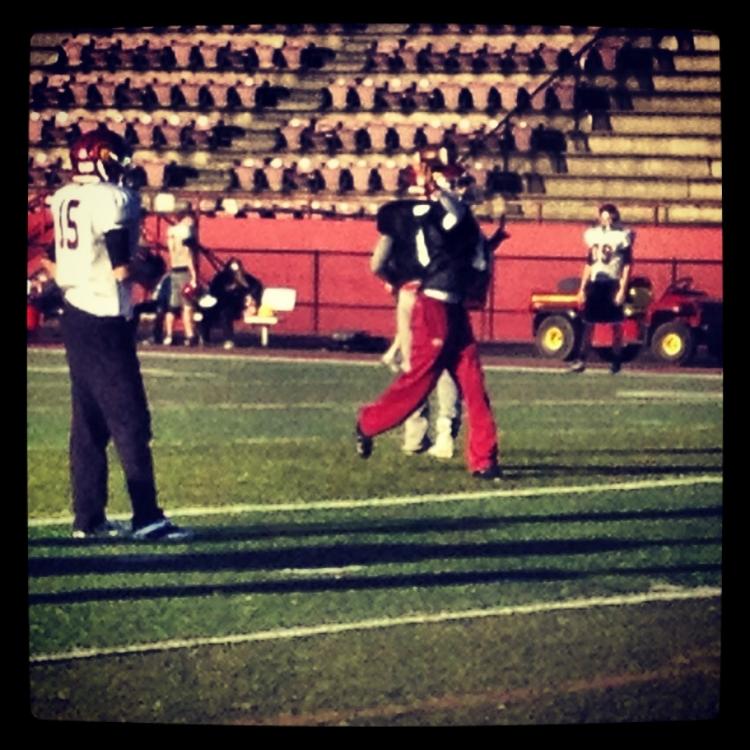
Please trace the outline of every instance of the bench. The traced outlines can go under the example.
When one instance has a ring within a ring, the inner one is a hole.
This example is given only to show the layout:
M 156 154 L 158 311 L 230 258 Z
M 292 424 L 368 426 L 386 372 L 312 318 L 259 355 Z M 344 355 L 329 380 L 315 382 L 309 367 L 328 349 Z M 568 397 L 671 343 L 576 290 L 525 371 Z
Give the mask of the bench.
M 268 287 L 264 290 L 257 314 L 243 316 L 244 324 L 260 327 L 261 345 L 267 348 L 269 337 L 269 329 L 281 321 L 277 313 L 287 313 L 294 310 L 296 302 L 296 290 L 291 288 Z

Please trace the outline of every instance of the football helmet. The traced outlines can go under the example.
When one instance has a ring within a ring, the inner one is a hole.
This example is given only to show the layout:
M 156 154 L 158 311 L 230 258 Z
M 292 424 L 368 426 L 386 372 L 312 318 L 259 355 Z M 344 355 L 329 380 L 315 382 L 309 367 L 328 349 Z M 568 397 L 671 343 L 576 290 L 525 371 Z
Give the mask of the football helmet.
M 93 175 L 99 177 L 102 181 L 116 183 L 120 181 L 131 159 L 131 152 L 124 139 L 112 131 L 96 129 L 85 133 L 75 141 L 70 150 L 70 156 L 73 169 L 76 174 L 89 176 Z
M 617 224 L 620 220 L 620 216 L 619 211 L 615 205 L 611 203 L 607 203 L 599 206 L 599 212 L 600 218 L 603 213 L 608 213 L 611 219 L 613 224 Z
M 446 147 L 428 147 L 423 149 L 419 153 L 419 164 L 428 167 L 433 172 L 443 174 L 447 179 L 451 180 L 456 179 L 463 174 L 463 169 L 453 158 L 452 160 L 450 153 Z

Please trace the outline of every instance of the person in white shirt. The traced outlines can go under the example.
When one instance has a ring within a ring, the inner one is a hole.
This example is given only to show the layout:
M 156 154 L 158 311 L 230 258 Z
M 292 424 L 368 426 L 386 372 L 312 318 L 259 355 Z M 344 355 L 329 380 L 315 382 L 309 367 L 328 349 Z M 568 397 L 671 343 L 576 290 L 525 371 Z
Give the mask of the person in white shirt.
M 75 177 L 52 196 L 51 209 L 54 222 L 54 273 L 64 299 L 61 327 L 71 381 L 72 416 L 70 438 L 70 468 L 73 503 L 73 537 L 83 539 L 128 535 L 140 541 L 185 540 L 191 535 L 168 520 L 158 504 L 151 450 L 151 419 L 136 350 L 131 287 L 140 270 L 136 258 L 141 209 L 139 197 L 121 184 L 130 155 L 122 138 L 111 132 L 98 130 L 85 133 L 72 146 L 70 155 Z M 107 520 L 108 480 L 107 445 L 112 438 L 122 464 L 133 512 L 130 530 Z
M 186 289 L 196 289 L 198 281 L 196 254 L 197 243 L 195 219 L 190 212 L 181 217 L 180 221 L 168 229 L 167 238 L 170 266 L 170 297 L 165 320 L 165 336 L 163 343 L 168 346 L 172 344 L 176 314 L 180 312 L 185 336 L 184 342 L 187 347 L 195 344 L 194 306 L 185 293 Z
M 589 250 L 578 293 L 578 301 L 582 308 L 583 331 L 578 357 L 570 366 L 570 372 L 579 373 L 585 371 L 587 358 L 590 348 L 594 322 L 610 322 L 614 324 L 613 358 L 610 364 L 610 371 L 614 374 L 621 369 L 623 305 L 625 301 L 632 268 L 632 250 L 634 232 L 621 226 L 619 211 L 613 204 L 604 204 L 599 209 L 599 225 L 589 227 L 584 233 L 584 242 Z

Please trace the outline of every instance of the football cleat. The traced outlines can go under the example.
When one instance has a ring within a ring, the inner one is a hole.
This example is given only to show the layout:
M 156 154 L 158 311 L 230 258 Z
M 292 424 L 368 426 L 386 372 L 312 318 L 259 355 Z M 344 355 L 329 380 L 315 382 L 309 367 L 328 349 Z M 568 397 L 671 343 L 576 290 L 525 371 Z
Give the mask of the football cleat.
M 356 450 L 358 455 L 363 459 L 367 459 L 371 455 L 373 447 L 373 442 L 372 438 L 367 436 L 362 433 L 358 424 L 356 427 Z
M 107 520 L 92 529 L 88 530 L 74 529 L 71 536 L 75 539 L 97 539 L 99 540 L 126 537 L 130 535 L 129 529 L 125 525 Z
M 452 459 L 454 455 L 454 445 L 452 439 L 444 440 L 438 439 L 436 442 L 427 452 L 431 457 L 445 460 Z
M 421 454 L 428 451 L 431 445 L 429 438 L 425 436 L 419 444 L 414 447 L 407 445 L 402 445 L 402 453 L 409 455 L 416 455 Z
M 181 528 L 172 523 L 169 519 L 164 518 L 139 528 L 133 530 L 132 539 L 140 541 L 153 541 L 157 542 L 164 541 L 187 541 L 193 538 L 193 534 L 191 531 Z
M 586 364 L 581 360 L 574 360 L 568 367 L 568 372 L 573 373 L 582 373 L 586 368 Z
M 494 464 L 483 470 L 478 470 L 473 472 L 473 477 L 488 481 L 499 481 L 503 478 L 503 474 L 502 470 L 498 464 Z

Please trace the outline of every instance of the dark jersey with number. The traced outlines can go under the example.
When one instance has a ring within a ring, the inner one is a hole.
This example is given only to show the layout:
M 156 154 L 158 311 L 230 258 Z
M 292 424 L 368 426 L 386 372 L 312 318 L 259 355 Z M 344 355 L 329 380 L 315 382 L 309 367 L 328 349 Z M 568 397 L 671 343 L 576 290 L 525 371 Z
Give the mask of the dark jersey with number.
M 470 211 L 456 197 L 441 192 L 432 200 L 402 200 L 387 204 L 380 209 L 377 219 L 378 230 L 392 239 L 393 245 L 381 275 L 395 286 L 413 279 L 419 279 L 423 289 L 444 293 L 459 301 L 467 297 L 476 280 L 476 273 L 486 268 L 484 239 L 477 223 Z

